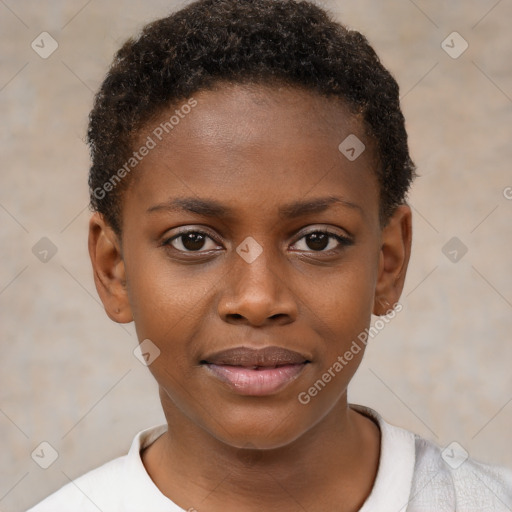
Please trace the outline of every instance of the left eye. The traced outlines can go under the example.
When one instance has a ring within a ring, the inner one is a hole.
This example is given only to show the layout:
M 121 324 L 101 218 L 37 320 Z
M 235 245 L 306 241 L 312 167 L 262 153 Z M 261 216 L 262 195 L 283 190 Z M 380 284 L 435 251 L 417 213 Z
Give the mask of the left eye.
M 307 247 L 301 250 L 319 252 L 327 252 L 341 246 L 350 245 L 351 241 L 347 238 L 336 234 L 324 231 L 316 231 L 305 234 L 295 245 L 304 240 Z

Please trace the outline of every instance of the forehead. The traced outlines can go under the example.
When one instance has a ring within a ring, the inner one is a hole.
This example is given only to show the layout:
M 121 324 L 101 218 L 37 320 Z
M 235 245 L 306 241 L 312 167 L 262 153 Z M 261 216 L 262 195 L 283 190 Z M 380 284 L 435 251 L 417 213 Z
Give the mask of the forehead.
M 377 160 L 373 142 L 366 133 L 363 121 L 338 98 L 329 98 L 298 88 L 238 84 L 234 85 L 218 85 L 214 90 L 204 90 L 192 95 L 197 104 L 192 108 L 184 108 L 187 99 L 164 111 L 140 131 L 136 148 L 150 137 L 155 143 L 134 172 L 135 180 L 126 193 L 126 201 L 150 208 L 178 197 L 213 198 L 233 210 L 258 207 L 260 215 L 266 205 L 277 213 L 283 210 L 278 206 L 302 199 L 335 194 L 350 202 L 363 205 L 367 216 L 378 215 L 378 187 L 375 170 Z M 358 154 L 364 144 L 364 151 L 353 160 L 352 146 Z
M 282 85 L 238 84 L 229 84 L 222 82 L 215 84 L 212 89 L 202 90 L 193 95 L 199 106 L 174 121 L 175 125 L 162 136 L 175 145 L 186 143 L 186 138 L 191 136 L 200 140 L 205 145 L 211 143 L 213 149 L 217 148 L 220 143 L 235 147 L 229 143 L 236 141 L 240 149 L 244 136 L 248 136 L 250 131 L 251 142 L 257 142 L 268 143 L 275 135 L 279 136 L 279 141 L 293 143 L 294 137 L 299 137 L 304 145 L 304 134 L 316 144 L 318 138 L 330 136 L 337 146 L 341 135 L 345 132 L 356 134 L 361 138 L 367 138 L 362 116 L 356 113 L 339 97 L 328 97 L 303 88 Z M 163 112 L 142 130 L 141 137 L 157 129 L 160 123 L 165 124 L 186 106 L 188 100 L 182 100 Z

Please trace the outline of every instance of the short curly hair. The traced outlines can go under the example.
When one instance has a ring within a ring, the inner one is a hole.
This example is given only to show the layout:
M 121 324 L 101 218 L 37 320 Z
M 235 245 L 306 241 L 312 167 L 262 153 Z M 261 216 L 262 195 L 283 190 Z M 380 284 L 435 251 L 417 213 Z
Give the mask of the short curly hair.
M 379 162 L 376 172 L 380 187 L 379 210 L 381 226 L 385 225 L 397 206 L 404 203 L 416 169 L 409 155 L 405 122 L 400 108 L 398 84 L 363 35 L 336 22 L 328 12 L 308 0 L 196 0 L 169 16 L 147 24 L 137 38 L 126 41 L 116 54 L 112 64 L 95 98 L 89 121 L 87 141 L 90 148 L 92 162 L 89 175 L 90 209 L 101 213 L 117 234 L 121 234 L 122 193 L 130 180 L 124 179 L 114 184 L 111 179 L 133 153 L 135 139 L 147 122 L 169 107 L 201 90 L 210 89 L 222 82 L 268 84 L 281 83 L 343 100 L 352 111 L 360 114 L 366 131 L 376 143 Z

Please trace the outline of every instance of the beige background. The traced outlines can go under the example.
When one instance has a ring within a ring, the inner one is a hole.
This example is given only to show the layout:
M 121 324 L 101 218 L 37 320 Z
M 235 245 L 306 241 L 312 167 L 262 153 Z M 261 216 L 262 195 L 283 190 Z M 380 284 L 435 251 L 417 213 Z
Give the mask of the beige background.
M 0 447 L 0 510 L 19 512 L 86 471 L 126 452 L 137 431 L 163 421 L 155 384 L 146 368 L 131 353 L 137 342 L 132 326 L 122 327 L 107 319 L 94 288 L 86 247 L 88 151 L 83 141 L 93 93 L 97 89 L 116 48 L 145 23 L 167 13 L 179 4 L 172 1 L 28 1 L 0 0 L 0 146 L 1 154 L 0 221 L 1 253 L 0 280 Z M 503 193 L 512 185 L 512 145 L 510 139 L 512 116 L 512 4 L 509 0 L 437 1 L 330 0 L 325 2 L 345 24 L 364 32 L 400 84 L 412 154 L 422 176 L 416 181 L 409 199 L 414 209 L 414 249 L 402 301 L 404 309 L 373 341 L 350 390 L 351 401 L 375 407 L 389 421 L 416 432 L 444 446 L 456 439 L 473 457 L 491 463 L 512 466 L 512 272 L 512 202 Z M 56 462 L 44 471 L 31 459 L 31 452 L 44 440 L 60 453 Z M 41 59 L 30 44 L 44 30 L 57 40 L 59 47 L 48 59 Z M 457 60 L 450 57 L 440 44 L 453 31 L 458 31 L 470 46 Z M 49 238 L 59 251 L 46 264 L 37 259 L 31 249 L 43 236 Z M 469 250 L 456 264 L 449 260 L 441 249 L 454 236 Z

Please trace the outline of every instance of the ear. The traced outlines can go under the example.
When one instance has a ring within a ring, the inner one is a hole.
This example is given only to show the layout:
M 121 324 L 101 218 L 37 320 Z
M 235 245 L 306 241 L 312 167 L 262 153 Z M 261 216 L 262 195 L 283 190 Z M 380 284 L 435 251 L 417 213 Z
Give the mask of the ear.
M 402 292 L 411 251 L 412 237 L 412 214 L 409 205 L 404 204 L 397 207 L 391 218 L 382 231 L 381 238 L 381 246 L 379 260 L 379 268 L 374 301 L 373 314 L 379 316 L 388 314 L 392 309 L 394 304 L 398 302 Z
M 130 323 L 133 319 L 127 293 L 125 270 L 120 241 L 110 226 L 99 213 L 94 213 L 90 219 L 89 226 L 88 248 L 93 270 L 95 285 L 106 312 L 110 319 L 119 323 Z

